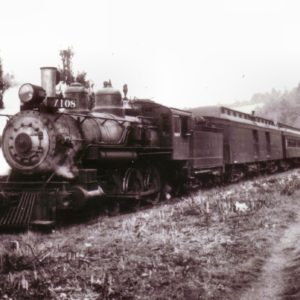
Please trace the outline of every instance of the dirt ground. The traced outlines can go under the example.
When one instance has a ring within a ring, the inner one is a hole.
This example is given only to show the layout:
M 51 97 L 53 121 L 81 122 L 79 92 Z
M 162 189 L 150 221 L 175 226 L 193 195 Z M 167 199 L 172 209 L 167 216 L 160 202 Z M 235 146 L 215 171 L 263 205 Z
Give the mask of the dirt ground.
M 300 299 L 300 218 L 300 204 L 299 207 L 290 207 L 297 209 L 297 215 L 296 220 L 285 229 L 282 233 L 282 235 L 279 241 L 275 241 L 270 252 L 270 256 L 266 261 L 260 276 L 245 293 L 241 296 L 240 300 L 259 300 L 264 299 L 268 300 L 291 299 Z M 287 205 L 291 205 L 289 202 Z

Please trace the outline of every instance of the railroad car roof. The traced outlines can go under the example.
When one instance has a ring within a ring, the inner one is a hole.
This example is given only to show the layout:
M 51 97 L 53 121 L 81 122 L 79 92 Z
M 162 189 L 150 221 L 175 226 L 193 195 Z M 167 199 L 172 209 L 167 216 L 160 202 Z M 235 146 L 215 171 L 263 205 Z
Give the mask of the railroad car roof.
M 154 101 L 149 99 L 135 99 L 130 101 L 133 106 L 136 105 L 152 106 L 161 107 L 167 109 L 173 113 L 174 114 L 182 115 L 187 116 L 192 116 L 192 112 L 187 110 L 184 110 L 176 108 L 165 106 Z
M 193 116 L 210 117 L 214 117 L 222 119 L 225 119 L 241 123 L 272 129 L 280 130 L 286 133 L 293 133 L 299 135 L 300 133 L 300 129 L 298 128 L 287 125 L 280 123 L 275 123 L 274 121 L 250 114 L 245 113 L 238 111 L 222 106 L 207 106 L 203 107 L 199 107 L 191 110 L 193 112 Z
M 251 122 L 255 122 L 257 126 L 258 125 L 257 123 L 273 126 L 275 126 L 275 125 L 274 121 L 257 116 L 245 113 L 222 106 L 207 106 L 203 107 L 200 107 L 194 110 L 193 113 L 196 117 L 199 113 L 202 116 L 209 116 L 227 119 L 231 119 L 237 121 L 249 123 L 249 121 Z

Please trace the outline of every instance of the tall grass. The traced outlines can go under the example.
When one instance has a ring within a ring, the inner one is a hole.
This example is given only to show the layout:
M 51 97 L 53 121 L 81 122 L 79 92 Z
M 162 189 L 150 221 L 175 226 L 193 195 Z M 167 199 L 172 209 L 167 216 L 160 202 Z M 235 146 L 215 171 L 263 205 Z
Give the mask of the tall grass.
M 220 299 L 244 286 L 249 286 L 250 282 L 255 279 L 263 263 L 263 258 L 257 255 L 264 252 L 269 240 L 266 230 L 284 223 L 281 214 L 290 215 L 291 211 L 284 211 L 283 197 L 288 197 L 300 187 L 299 171 L 287 176 L 264 178 L 242 184 L 229 186 L 208 191 L 199 191 L 174 204 L 165 204 L 150 210 L 112 218 L 102 217 L 97 224 L 86 224 L 64 229 L 50 235 L 46 235 L 30 232 L 20 235 L 3 235 L 0 247 L 0 294 L 11 298 L 44 299 L 83 299 L 129 299 Z

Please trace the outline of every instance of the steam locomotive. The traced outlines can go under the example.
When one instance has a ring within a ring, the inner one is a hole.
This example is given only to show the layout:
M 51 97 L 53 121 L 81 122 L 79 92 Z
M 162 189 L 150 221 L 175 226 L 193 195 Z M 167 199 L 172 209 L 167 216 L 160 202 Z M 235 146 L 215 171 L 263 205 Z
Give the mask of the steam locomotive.
M 27 227 L 31 225 L 50 225 L 55 222 L 57 212 L 67 210 L 71 212 L 79 211 L 91 201 L 115 203 L 117 199 L 136 204 L 145 201 L 153 204 L 159 201 L 166 192 L 176 195 L 182 186 L 199 186 L 208 180 L 219 181 L 225 179 L 232 182 L 240 179 L 250 173 L 262 171 L 275 172 L 280 168 L 287 169 L 290 165 L 299 163 L 300 153 L 300 130 L 283 124 L 276 124 L 272 121 L 223 107 L 203 107 L 196 117 L 192 112 L 164 106 L 147 99 L 128 100 L 124 88 L 125 98 L 106 81 L 104 88 L 92 95 L 80 84 L 74 83 L 66 89 L 64 95 L 56 93 L 56 86 L 59 80 L 57 68 L 43 67 L 41 71 L 41 86 L 26 83 L 19 88 L 20 112 L 9 117 L 2 135 L 2 151 L 6 160 L 11 167 L 10 175 L 0 180 L 0 227 Z

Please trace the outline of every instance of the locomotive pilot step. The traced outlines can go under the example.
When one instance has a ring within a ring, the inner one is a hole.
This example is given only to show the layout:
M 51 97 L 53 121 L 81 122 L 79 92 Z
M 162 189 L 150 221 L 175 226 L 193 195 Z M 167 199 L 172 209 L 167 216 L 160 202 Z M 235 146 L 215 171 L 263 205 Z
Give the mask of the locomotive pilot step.
M 3 210 L 0 216 L 0 228 L 10 227 L 11 228 L 25 228 L 29 226 L 31 219 L 34 205 L 37 198 L 37 193 L 24 192 L 22 193 L 21 194 L 20 199 L 16 206 L 7 207 L 7 208 Z

